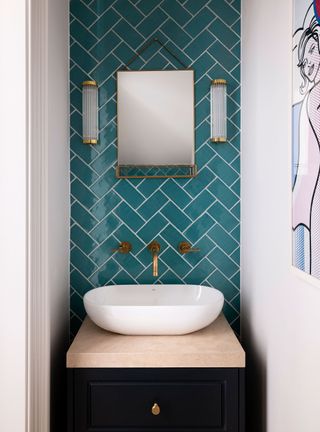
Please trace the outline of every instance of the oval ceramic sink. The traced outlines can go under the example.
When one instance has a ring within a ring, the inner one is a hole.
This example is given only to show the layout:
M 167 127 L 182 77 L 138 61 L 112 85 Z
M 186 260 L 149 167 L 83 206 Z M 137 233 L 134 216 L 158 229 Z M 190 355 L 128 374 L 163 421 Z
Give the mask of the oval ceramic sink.
M 86 293 L 84 297 L 84 305 L 87 313 L 94 323 L 104 329 L 117 333 L 129 335 L 179 335 L 193 332 L 207 326 L 217 318 L 223 308 L 224 298 L 222 293 L 216 289 L 203 286 L 191 285 L 115 285 L 96 288 Z

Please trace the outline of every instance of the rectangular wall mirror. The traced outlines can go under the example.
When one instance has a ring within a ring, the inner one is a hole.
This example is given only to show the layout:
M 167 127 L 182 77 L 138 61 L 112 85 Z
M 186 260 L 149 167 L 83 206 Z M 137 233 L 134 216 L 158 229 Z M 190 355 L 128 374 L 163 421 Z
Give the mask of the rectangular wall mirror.
M 194 70 L 168 71 L 118 71 L 117 76 L 117 107 L 118 163 L 116 174 L 118 178 L 137 178 L 154 177 L 158 178 L 175 177 L 192 177 L 196 176 L 195 153 Z

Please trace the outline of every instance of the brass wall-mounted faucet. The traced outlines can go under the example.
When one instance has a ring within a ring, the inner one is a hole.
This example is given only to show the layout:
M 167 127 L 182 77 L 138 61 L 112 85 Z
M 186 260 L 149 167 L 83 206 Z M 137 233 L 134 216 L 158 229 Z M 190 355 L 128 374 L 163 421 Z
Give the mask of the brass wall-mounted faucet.
M 112 249 L 112 252 L 118 252 L 122 254 L 126 254 L 130 252 L 132 250 L 132 246 L 130 242 L 129 242 L 123 241 L 125 242 L 120 242 L 119 247 L 116 249 Z
M 148 248 L 152 255 L 153 259 L 153 276 L 156 277 L 158 276 L 158 256 L 160 249 L 160 244 L 156 241 L 152 241 L 148 246 Z
M 185 241 L 180 243 L 179 244 L 178 249 L 181 254 L 186 254 L 192 252 L 198 252 L 201 250 L 198 248 L 192 248 L 190 243 L 189 243 Z

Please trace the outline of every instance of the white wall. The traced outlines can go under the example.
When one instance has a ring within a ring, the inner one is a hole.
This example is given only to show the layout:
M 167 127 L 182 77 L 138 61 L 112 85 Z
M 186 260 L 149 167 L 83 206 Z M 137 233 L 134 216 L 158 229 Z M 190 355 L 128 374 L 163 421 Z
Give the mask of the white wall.
M 69 213 L 70 192 L 69 187 L 70 182 L 69 149 L 69 0 L 48 0 L 48 125 L 48 256 L 48 275 L 50 299 L 50 306 L 51 380 L 51 432 L 60 432 L 66 429 L 66 416 L 67 402 L 65 356 L 68 347 L 69 337 L 69 276 L 70 272 L 69 263 L 70 236 L 69 231 L 70 220 Z
M 27 230 L 26 207 L 27 176 L 26 149 L 26 49 L 25 0 L 12 0 L 1 3 L 0 24 L 0 72 L 1 92 L 0 115 L 1 137 L 0 174 L 0 194 L 1 200 L 0 223 L 0 253 L 1 285 L 0 340 L 1 351 L 0 360 L 0 374 L 1 378 L 0 397 L 0 427 L 2 431 L 20 432 L 25 430 L 26 418 L 26 307 L 27 296 L 26 235 Z
M 291 268 L 291 237 L 290 222 L 291 200 L 290 190 L 291 88 L 291 32 L 292 0 L 243 0 L 242 5 L 242 204 L 242 286 L 241 299 L 242 335 L 248 358 L 248 432 L 315 432 L 320 430 L 319 408 L 320 404 L 320 283 Z

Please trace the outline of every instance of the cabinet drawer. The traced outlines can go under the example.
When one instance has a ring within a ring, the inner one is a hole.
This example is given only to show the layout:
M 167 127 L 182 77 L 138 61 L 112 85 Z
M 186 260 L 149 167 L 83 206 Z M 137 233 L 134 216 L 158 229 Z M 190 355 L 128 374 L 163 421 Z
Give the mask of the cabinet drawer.
M 146 377 L 146 371 L 131 370 L 122 377 L 120 369 L 111 375 L 109 370 L 99 369 L 83 369 L 75 372 L 74 404 L 74 425 L 77 432 L 128 431 L 132 430 L 147 431 L 157 430 L 203 431 L 213 432 L 224 431 L 232 432 L 236 430 L 238 404 L 237 393 L 238 376 L 235 370 L 225 368 L 223 375 L 217 371 L 202 373 L 193 370 L 188 377 L 184 371 L 177 371 L 174 375 L 171 370 L 149 373 Z M 160 414 L 155 416 L 152 412 L 152 407 L 156 402 L 160 408 Z
M 120 425 L 124 427 L 172 427 L 194 427 L 221 428 L 223 420 L 222 403 L 225 392 L 224 383 L 215 382 L 201 383 L 196 382 L 187 384 L 174 382 L 150 383 L 133 382 L 129 384 L 102 382 L 98 383 L 90 383 L 88 399 L 89 407 L 89 423 L 91 427 L 99 428 L 104 427 L 112 428 Z M 160 409 L 160 415 L 153 415 L 151 409 L 156 402 Z

